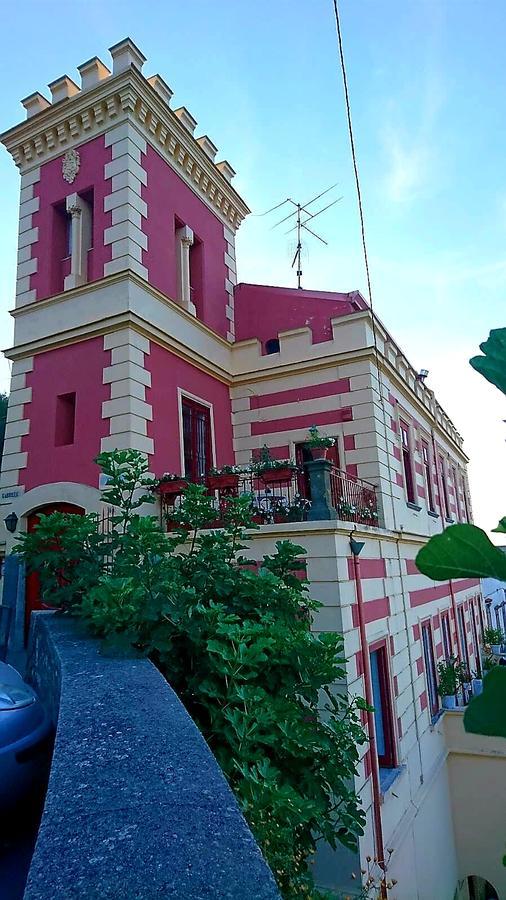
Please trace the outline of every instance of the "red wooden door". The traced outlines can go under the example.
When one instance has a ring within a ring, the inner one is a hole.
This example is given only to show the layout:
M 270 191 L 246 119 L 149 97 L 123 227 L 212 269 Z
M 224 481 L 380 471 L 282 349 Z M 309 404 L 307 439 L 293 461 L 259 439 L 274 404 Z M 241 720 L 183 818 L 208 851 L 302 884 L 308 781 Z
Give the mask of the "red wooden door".
M 25 639 L 28 635 L 31 612 L 35 610 L 47 609 L 52 608 L 43 602 L 40 597 L 40 580 L 37 572 L 32 572 L 26 576 L 25 595 Z M 80 507 L 66 503 L 56 503 L 41 507 L 36 511 L 31 513 L 27 518 L 27 532 L 32 533 L 40 522 L 40 515 L 48 515 L 54 512 L 71 513 L 79 515 L 84 515 L 84 510 Z

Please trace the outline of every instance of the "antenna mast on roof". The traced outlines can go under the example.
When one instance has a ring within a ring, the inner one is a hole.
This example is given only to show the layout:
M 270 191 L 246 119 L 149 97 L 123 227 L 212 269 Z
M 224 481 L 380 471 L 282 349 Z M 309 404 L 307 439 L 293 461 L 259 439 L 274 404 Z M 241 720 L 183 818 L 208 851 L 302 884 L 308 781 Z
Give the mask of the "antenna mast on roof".
M 289 203 L 296 208 L 272 227 L 274 229 L 296 216 L 296 223 L 284 233 L 288 234 L 296 230 L 297 234 L 297 242 L 295 254 L 292 263 L 292 268 L 296 265 L 297 285 L 298 289 L 301 289 L 302 269 L 302 231 L 303 229 L 324 244 L 328 245 L 327 241 L 310 228 L 306 224 L 342 200 L 344 198 L 340 197 L 315 212 L 310 212 L 309 207 L 315 202 L 335 188 L 338 184 L 334 184 L 323 191 L 304 204 L 297 202 L 290 198 L 288 198 L 261 215 L 266 215 Z

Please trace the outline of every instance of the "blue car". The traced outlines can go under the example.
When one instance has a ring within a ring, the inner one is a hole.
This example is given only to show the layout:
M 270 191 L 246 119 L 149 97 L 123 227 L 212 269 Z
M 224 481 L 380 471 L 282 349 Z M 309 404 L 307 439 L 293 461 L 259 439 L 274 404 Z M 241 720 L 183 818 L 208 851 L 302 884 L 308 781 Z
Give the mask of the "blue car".
M 52 735 L 52 727 L 44 708 L 33 689 L 26 683 L 18 672 L 10 665 L 0 662 L 0 812 L 14 805 L 36 788 L 46 779 Z

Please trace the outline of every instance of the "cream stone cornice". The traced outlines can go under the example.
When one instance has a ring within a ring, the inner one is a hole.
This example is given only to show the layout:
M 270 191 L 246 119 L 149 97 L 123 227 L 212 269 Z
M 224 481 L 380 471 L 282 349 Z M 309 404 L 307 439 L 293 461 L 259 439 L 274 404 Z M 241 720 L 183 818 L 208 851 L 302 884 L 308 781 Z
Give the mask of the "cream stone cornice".
M 128 71 L 104 79 L 91 89 L 80 91 L 71 97 L 48 107 L 25 121 L 4 132 L 0 138 L 22 173 L 36 165 L 40 165 L 126 121 L 131 122 L 152 146 L 224 223 L 236 230 L 250 210 L 214 162 L 146 78 L 132 66 Z
M 260 342 L 256 339 L 245 340 L 232 345 L 234 368 L 234 384 L 275 378 L 310 370 L 323 369 L 360 360 L 369 361 L 381 371 L 415 409 L 421 418 L 425 417 L 438 435 L 449 441 L 464 462 L 469 460 L 462 449 L 463 439 L 450 419 L 436 400 L 433 392 L 416 378 L 416 372 L 394 343 L 380 321 L 375 317 L 374 324 L 376 332 L 377 354 L 375 345 L 372 312 L 368 309 L 346 315 L 332 320 L 334 336 L 332 340 L 314 344 L 310 328 L 306 327 L 279 333 L 281 352 L 269 358 L 262 354 Z M 358 325 L 363 326 L 357 339 L 365 343 L 346 352 L 341 349 L 348 336 L 345 326 Z M 296 341 L 295 349 L 290 347 L 292 338 Z
M 158 291 L 134 273 L 128 270 L 10 311 L 15 320 L 15 345 L 5 351 L 5 356 L 13 361 L 84 340 L 129 326 L 198 368 L 231 385 L 230 343 L 186 311 L 179 304 Z M 104 315 L 103 310 L 109 308 L 110 314 Z
M 13 310 L 11 314 L 15 320 L 15 346 L 6 351 L 6 357 L 15 360 L 131 325 L 149 339 L 231 386 L 294 375 L 309 371 L 317 371 L 360 361 L 379 367 L 403 397 L 408 400 L 422 421 L 424 417 L 437 436 L 448 441 L 464 463 L 469 460 L 462 449 L 462 439 L 429 390 L 423 384 L 416 392 L 410 385 L 401 368 L 379 350 L 377 357 L 372 344 L 344 351 L 339 349 L 338 339 L 313 345 L 309 328 L 296 329 L 280 335 L 283 351 L 283 337 L 301 338 L 322 354 L 308 358 L 303 352 L 283 360 L 283 352 L 276 358 L 262 356 L 256 339 L 231 344 L 187 311 L 178 303 L 162 293 L 131 271 L 125 271 Z M 332 321 L 338 338 L 340 322 L 371 321 L 370 311 L 362 311 Z M 109 309 L 109 314 L 104 316 L 103 309 Z

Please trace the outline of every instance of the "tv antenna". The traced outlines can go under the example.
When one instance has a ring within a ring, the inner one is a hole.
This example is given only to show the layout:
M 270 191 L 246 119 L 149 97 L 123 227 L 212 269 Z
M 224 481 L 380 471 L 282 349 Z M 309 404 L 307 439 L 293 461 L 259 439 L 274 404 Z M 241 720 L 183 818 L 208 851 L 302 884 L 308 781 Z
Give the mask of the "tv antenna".
M 288 203 L 295 207 L 288 215 L 274 225 L 271 230 L 272 230 L 287 222 L 295 216 L 296 220 L 295 224 L 284 233 L 288 234 L 293 231 L 297 231 L 297 242 L 295 254 L 291 266 L 296 266 L 297 284 L 298 289 L 301 289 L 302 269 L 302 244 L 303 230 L 307 232 L 324 244 L 328 246 L 328 242 L 320 235 L 308 227 L 308 222 L 313 220 L 339 202 L 343 199 L 342 196 L 334 200 L 330 203 L 313 213 L 309 207 L 336 187 L 336 183 L 318 194 L 310 200 L 303 204 L 295 201 L 291 198 L 286 199 L 261 215 L 266 215 L 273 212 Z

